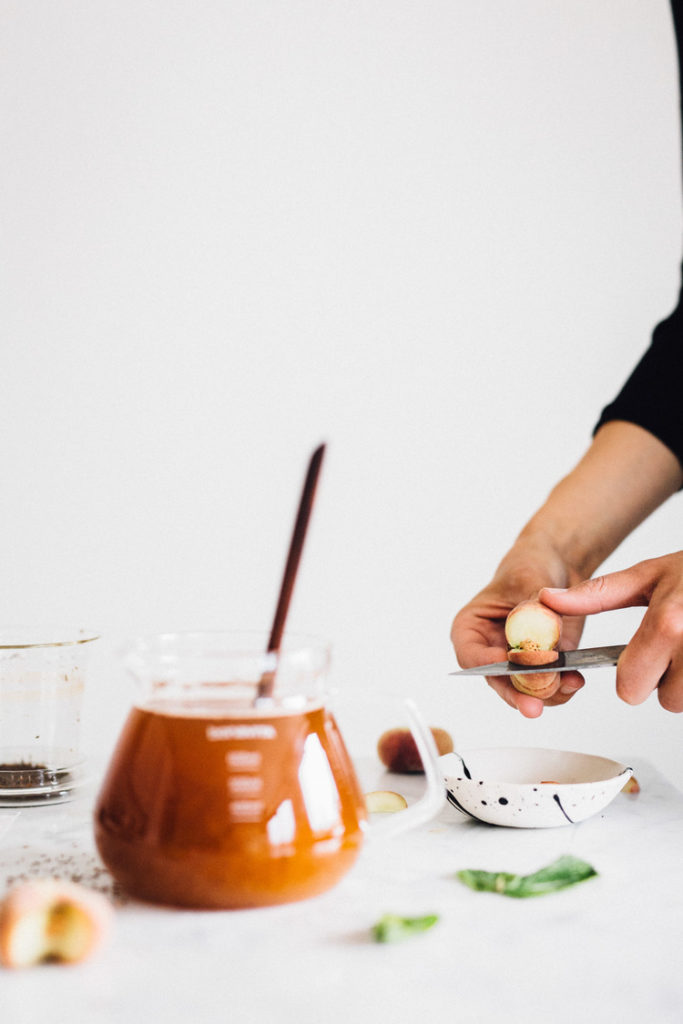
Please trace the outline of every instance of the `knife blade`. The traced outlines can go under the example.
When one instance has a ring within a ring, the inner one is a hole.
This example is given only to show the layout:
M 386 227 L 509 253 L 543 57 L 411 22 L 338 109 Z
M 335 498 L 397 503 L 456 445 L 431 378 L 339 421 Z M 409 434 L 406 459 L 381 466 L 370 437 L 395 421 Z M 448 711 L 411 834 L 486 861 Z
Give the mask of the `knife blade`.
M 626 645 L 609 646 L 580 649 L 571 651 L 561 652 L 556 661 L 540 666 L 523 666 L 507 661 L 478 666 L 449 673 L 451 675 L 471 675 L 494 676 L 514 674 L 518 675 L 545 672 L 561 672 L 573 670 L 578 671 L 595 668 L 615 666 Z

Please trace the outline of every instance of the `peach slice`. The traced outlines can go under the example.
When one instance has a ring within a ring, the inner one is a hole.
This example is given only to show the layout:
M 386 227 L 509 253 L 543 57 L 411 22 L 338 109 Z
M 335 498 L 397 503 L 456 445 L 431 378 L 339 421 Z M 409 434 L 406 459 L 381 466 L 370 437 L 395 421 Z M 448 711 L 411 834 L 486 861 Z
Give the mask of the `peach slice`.
M 515 674 L 510 677 L 514 687 L 520 692 L 545 700 L 553 696 L 559 688 L 561 681 L 559 673 L 544 672 L 540 673 Z
M 365 801 L 368 813 L 393 813 L 403 810 L 408 806 L 406 800 L 402 795 L 392 791 L 381 790 L 379 791 L 373 791 L 365 794 Z
M 511 648 L 508 652 L 508 659 L 510 662 L 524 666 L 539 666 L 549 664 L 556 661 L 559 653 L 555 650 L 525 649 L 517 649 Z
M 622 792 L 636 794 L 640 792 L 640 786 L 638 781 L 635 776 L 632 775 L 622 788 Z
M 88 958 L 100 945 L 109 929 L 113 911 L 105 897 L 74 883 L 58 879 L 37 879 L 17 885 L 11 890 L 0 905 L 0 962 L 9 967 L 25 967 L 48 961 L 76 963 Z
M 389 771 L 402 774 L 423 772 L 422 761 L 412 734 L 408 728 L 394 728 L 383 733 L 378 741 L 377 750 L 379 758 Z M 453 752 L 453 742 L 450 735 L 446 730 L 433 726 L 431 730 L 439 755 Z

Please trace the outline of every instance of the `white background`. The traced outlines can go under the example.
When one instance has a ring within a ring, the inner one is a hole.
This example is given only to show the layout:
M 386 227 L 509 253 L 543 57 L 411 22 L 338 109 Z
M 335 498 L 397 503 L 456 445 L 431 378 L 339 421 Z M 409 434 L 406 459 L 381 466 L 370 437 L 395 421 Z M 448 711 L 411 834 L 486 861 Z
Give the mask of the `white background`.
M 680 151 L 673 33 L 665 0 L 427 0 L 190 2 L 186 0 L 3 0 L 0 4 L 0 216 L 2 372 L 0 376 L 0 622 L 69 621 L 101 629 L 103 640 L 89 695 L 89 739 L 107 750 L 131 695 L 116 652 L 131 632 L 194 627 L 268 627 L 308 454 L 323 439 L 329 447 L 289 626 L 330 636 L 335 650 L 333 681 L 340 691 L 413 693 L 434 723 L 450 727 L 459 745 L 535 743 L 651 760 L 683 786 L 683 722 L 651 701 L 637 709 L 617 701 L 612 672 L 595 672 L 573 702 L 530 723 L 501 703 L 480 679 L 458 682 L 448 636 L 453 613 L 486 581 L 523 522 L 585 448 L 600 410 L 617 391 L 677 295 L 680 252 Z M 680 547 L 680 498 L 674 498 L 620 548 L 607 569 Z M 586 643 L 628 640 L 642 612 L 618 612 L 589 623 Z M 368 748 L 388 722 L 378 710 L 349 744 Z

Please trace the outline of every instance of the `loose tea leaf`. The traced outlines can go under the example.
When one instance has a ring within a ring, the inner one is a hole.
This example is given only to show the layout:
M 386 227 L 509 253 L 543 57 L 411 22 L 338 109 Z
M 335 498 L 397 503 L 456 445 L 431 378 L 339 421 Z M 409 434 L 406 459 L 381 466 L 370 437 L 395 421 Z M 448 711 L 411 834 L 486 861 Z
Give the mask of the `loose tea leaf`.
M 387 913 L 375 924 L 372 930 L 376 942 L 388 943 L 400 941 L 427 930 L 433 926 L 438 920 L 438 915 L 432 915 L 410 918 Z
M 456 875 L 464 884 L 477 891 L 495 892 L 517 898 L 524 898 L 542 895 L 562 889 L 597 875 L 597 871 L 588 863 L 570 855 L 565 855 L 538 871 L 527 876 L 501 872 L 496 873 L 479 870 L 461 870 Z

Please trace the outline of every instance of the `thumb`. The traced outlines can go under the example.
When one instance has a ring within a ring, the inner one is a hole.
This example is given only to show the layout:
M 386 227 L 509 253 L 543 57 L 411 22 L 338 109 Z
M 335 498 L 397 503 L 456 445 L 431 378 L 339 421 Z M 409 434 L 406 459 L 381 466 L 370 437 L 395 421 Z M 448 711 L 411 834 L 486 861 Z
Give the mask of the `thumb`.
M 642 563 L 627 569 L 593 578 L 566 589 L 544 588 L 539 592 L 539 601 L 563 615 L 584 615 L 633 606 L 641 606 L 648 604 L 645 592 Z

